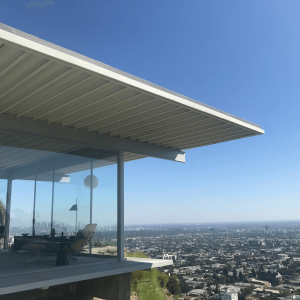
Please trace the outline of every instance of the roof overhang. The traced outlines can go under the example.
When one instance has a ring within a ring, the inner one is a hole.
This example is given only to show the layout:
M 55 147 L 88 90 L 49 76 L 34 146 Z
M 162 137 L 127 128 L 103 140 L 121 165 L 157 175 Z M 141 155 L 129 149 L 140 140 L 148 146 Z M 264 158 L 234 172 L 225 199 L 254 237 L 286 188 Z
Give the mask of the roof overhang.
M 0 131 L 5 134 L 13 134 L 14 136 L 44 139 L 59 143 L 64 142 L 76 146 L 82 145 L 110 150 L 121 150 L 128 153 L 128 161 L 149 156 L 183 162 L 186 156 L 182 150 L 263 134 L 265 132 L 258 125 L 244 120 L 126 73 L 84 56 L 45 41 L 0 23 Z M 27 140 L 27 148 L 31 148 L 30 144 Z

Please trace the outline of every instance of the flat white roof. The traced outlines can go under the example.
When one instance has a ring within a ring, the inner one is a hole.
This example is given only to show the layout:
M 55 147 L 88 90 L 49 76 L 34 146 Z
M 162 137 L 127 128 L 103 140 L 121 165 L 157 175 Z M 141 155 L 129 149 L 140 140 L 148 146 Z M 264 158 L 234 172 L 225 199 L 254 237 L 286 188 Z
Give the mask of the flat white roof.
M 188 149 L 263 134 L 264 130 L 257 125 L 161 87 L 86 57 L 0 23 L 0 113 L 39 122 L 58 125 L 62 127 L 70 127 L 78 130 L 95 133 L 172 149 Z M 137 158 L 144 157 L 137 154 Z

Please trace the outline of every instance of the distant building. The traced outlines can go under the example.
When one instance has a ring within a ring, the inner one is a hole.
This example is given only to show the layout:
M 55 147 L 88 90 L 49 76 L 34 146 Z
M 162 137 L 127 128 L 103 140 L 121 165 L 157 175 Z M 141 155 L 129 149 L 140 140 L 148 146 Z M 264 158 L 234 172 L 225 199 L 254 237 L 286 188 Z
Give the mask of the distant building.
M 177 254 L 162 254 L 164 255 L 160 255 L 156 257 L 158 259 L 171 260 L 175 261 L 177 258 Z
M 248 295 L 250 296 L 246 296 L 245 299 L 248 300 L 258 300 L 258 298 L 253 295 Z
M 249 283 L 252 284 L 256 285 L 260 285 L 264 288 L 266 288 L 270 286 L 270 283 L 267 281 L 259 280 L 255 279 L 251 278 L 253 279 L 249 279 Z
M 236 291 L 232 290 L 228 290 L 219 294 L 214 295 L 213 298 L 215 300 L 238 300 L 238 293 Z
M 203 295 L 205 292 L 206 294 L 206 290 L 200 289 L 194 289 L 187 293 L 188 296 L 193 296 L 195 297 Z
M 195 298 L 192 296 L 182 296 L 181 295 L 180 300 L 195 300 L 199 298 Z

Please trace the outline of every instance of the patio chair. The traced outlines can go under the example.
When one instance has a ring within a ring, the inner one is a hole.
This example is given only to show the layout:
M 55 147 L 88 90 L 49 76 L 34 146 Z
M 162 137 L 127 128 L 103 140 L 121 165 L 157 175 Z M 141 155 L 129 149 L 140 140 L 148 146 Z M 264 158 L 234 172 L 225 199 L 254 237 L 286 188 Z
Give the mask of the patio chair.
M 63 240 L 63 239 L 59 242 L 54 242 L 45 239 L 41 240 L 32 241 L 26 244 L 22 248 L 22 250 L 27 251 L 32 251 L 37 252 L 37 257 L 35 260 L 43 261 L 39 256 L 39 252 L 58 253 L 61 251 L 61 245 L 63 242 L 63 249 L 69 256 L 73 261 L 78 259 L 73 255 L 78 255 L 83 249 L 85 245 L 89 244 L 89 243 L 93 237 L 95 229 L 98 224 L 89 224 L 82 230 L 81 228 L 73 239 L 67 239 Z M 30 260 L 26 262 L 30 262 L 34 260 Z

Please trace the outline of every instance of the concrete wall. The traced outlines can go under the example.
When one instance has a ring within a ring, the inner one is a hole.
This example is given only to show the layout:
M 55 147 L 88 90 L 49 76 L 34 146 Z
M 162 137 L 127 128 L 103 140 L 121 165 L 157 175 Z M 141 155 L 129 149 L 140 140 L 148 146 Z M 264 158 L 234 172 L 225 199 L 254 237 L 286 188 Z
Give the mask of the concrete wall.
M 54 286 L 48 288 L 43 290 L 39 289 L 15 293 L 4 295 L 0 295 L 0 300 L 91 300 L 95 297 L 107 300 L 130 300 L 130 293 L 131 273 L 122 274 L 89 280 Z

